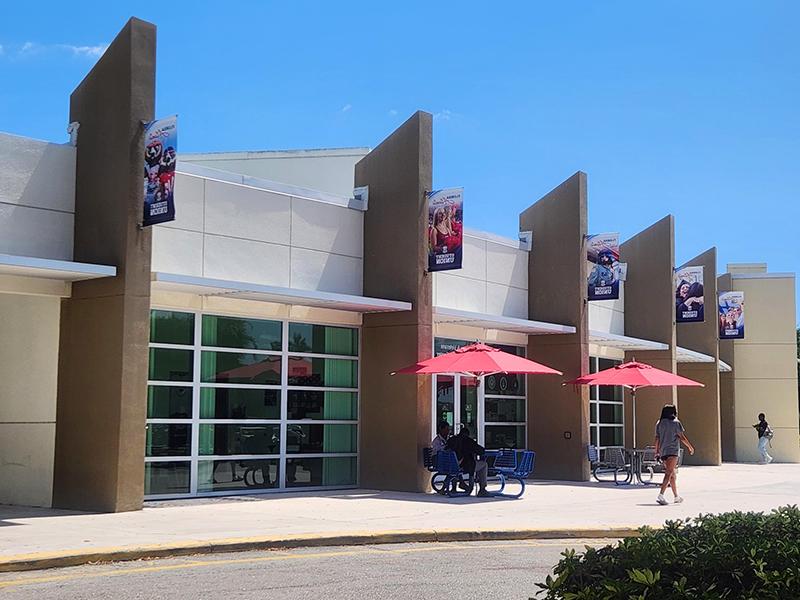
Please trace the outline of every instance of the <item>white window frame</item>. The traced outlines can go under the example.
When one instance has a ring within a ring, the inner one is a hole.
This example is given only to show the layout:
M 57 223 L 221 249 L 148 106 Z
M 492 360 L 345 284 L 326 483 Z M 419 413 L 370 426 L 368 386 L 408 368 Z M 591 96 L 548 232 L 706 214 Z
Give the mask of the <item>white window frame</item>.
M 174 456 L 144 457 L 145 464 L 160 462 L 188 462 L 190 466 L 189 494 L 151 494 L 144 497 L 145 501 L 152 501 L 185 498 L 269 494 L 284 492 L 347 489 L 358 488 L 360 479 L 361 399 L 361 359 L 362 339 L 360 326 L 298 319 L 281 319 L 272 317 L 156 305 L 152 305 L 149 310 L 194 314 L 194 343 L 190 345 L 150 343 L 148 348 L 191 350 L 193 354 L 193 381 L 168 381 L 148 380 L 147 385 L 191 388 L 192 392 L 192 419 L 147 418 L 146 424 L 191 424 L 190 454 L 186 456 Z M 199 455 L 199 432 L 201 424 L 276 425 L 280 426 L 280 439 L 279 454 L 235 455 Z M 200 419 L 200 393 L 203 388 L 272 389 L 280 391 L 280 417 L 276 419 Z M 281 357 L 281 384 L 245 384 L 201 382 L 201 359 L 203 351 L 225 352 L 241 354 L 270 355 Z M 204 346 L 202 342 L 202 322 L 204 316 L 215 316 L 281 322 L 282 347 L 281 351 Z M 263 460 L 278 459 L 279 486 L 275 488 L 260 488 L 198 492 L 198 462 L 212 460 Z M 355 425 L 357 431 L 355 452 L 341 453 L 307 453 L 286 455 L 287 429 L 292 425 L 308 425 L 312 424 L 324 425 L 339 424 Z M 286 486 L 286 461 L 291 458 L 332 458 L 353 456 L 356 460 L 356 481 L 353 485 L 333 486 Z M 355 393 L 357 397 L 357 420 L 299 419 L 288 420 L 288 395 L 289 391 L 338 391 Z M 290 357 L 354 360 L 358 364 L 356 388 L 313 386 L 288 386 L 288 362 Z M 356 356 L 289 351 L 289 323 L 316 325 L 357 330 L 358 352 Z

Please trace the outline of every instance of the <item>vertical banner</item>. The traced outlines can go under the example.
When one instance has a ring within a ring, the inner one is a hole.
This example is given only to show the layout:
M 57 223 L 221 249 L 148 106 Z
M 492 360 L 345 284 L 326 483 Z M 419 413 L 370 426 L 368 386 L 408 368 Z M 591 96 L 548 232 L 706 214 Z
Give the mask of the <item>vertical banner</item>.
M 720 292 L 718 305 L 719 309 L 719 339 L 744 339 L 744 293 L 740 291 Z
M 451 188 L 426 193 L 428 204 L 428 270 L 432 272 L 437 271 L 460 269 L 462 265 L 463 224 L 463 188 Z
M 704 275 L 702 266 L 689 266 L 675 271 L 675 295 L 676 323 L 689 322 L 704 322 L 704 293 L 703 289 Z
M 589 270 L 588 281 L 588 300 L 614 300 L 619 298 L 620 265 L 619 260 L 619 233 L 606 233 L 586 236 L 588 266 Z
M 175 170 L 177 157 L 177 115 L 166 118 L 150 122 L 145 125 L 144 140 L 144 209 L 142 225 L 147 226 L 175 220 L 174 191 Z

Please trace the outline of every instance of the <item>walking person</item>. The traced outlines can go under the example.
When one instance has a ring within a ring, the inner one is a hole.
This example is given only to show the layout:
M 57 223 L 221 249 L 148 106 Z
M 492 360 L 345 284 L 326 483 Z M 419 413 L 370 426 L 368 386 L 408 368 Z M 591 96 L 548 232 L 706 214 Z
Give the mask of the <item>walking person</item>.
M 694 455 L 694 448 L 686 435 L 682 424 L 677 418 L 677 410 L 675 405 L 668 404 L 662 408 L 661 416 L 656 424 L 655 447 L 656 460 L 663 460 L 664 470 L 664 477 L 657 500 L 658 504 L 665 505 L 669 504 L 664 496 L 667 486 L 671 488 L 674 495 L 674 503 L 683 503 L 683 498 L 677 492 L 677 466 L 681 442 L 685 445 L 691 455 Z
M 768 454 L 767 446 L 774 434 L 767 421 L 763 412 L 758 415 L 759 422 L 752 426 L 757 430 L 758 436 L 758 449 L 761 456 L 761 464 L 768 464 L 773 461 L 773 457 Z

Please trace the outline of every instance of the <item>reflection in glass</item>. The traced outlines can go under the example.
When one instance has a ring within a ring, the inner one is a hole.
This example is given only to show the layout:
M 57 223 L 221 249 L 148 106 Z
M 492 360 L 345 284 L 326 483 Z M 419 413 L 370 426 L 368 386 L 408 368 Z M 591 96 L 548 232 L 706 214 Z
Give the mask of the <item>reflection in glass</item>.
M 286 475 L 286 487 L 333 486 L 355 485 L 357 478 L 356 474 L 357 466 L 356 457 L 321 457 L 317 458 L 287 458 Z
M 500 395 L 525 396 L 525 375 L 515 374 L 494 374 L 485 377 L 485 393 L 491 395 Z
M 188 494 L 190 490 L 190 461 L 167 461 L 165 462 L 145 462 L 145 474 L 144 495 L 169 495 Z
M 198 492 L 233 491 L 246 491 L 279 487 L 279 459 L 253 459 L 251 460 L 201 460 L 198 464 Z
M 358 384 L 358 364 L 356 360 L 322 358 L 305 358 L 290 356 L 288 360 L 288 385 L 293 386 L 308 386 L 356 388 Z
M 296 352 L 353 356 L 358 356 L 358 329 L 298 323 L 289 323 L 289 352 Z
M 510 448 L 519 449 L 524 449 L 526 446 L 525 439 L 525 427 L 521 425 L 487 425 L 485 428 L 485 448 L 490 449 Z
M 192 381 L 193 373 L 193 351 L 189 350 L 158 348 L 149 348 L 149 379 L 153 381 L 184 381 L 188 382 Z
M 147 418 L 156 419 L 189 419 L 192 415 L 192 390 L 190 387 L 176 386 L 160 386 L 152 385 L 148 387 Z
M 194 314 L 174 311 L 155 310 L 151 310 L 150 315 L 150 342 L 157 343 L 189 345 L 193 345 L 194 341 Z
M 146 456 L 151 457 L 182 456 L 190 456 L 191 424 L 156 423 L 148 423 L 146 426 Z
M 438 423 L 444 421 L 448 423 L 452 429 L 454 426 L 454 376 L 438 375 L 435 377 L 436 385 L 436 425 L 438 429 Z
M 525 406 L 526 400 L 522 399 L 502 398 L 491 398 L 487 397 L 485 400 L 485 418 L 486 422 L 525 422 Z
M 346 424 L 294 424 L 290 423 L 287 427 L 287 453 L 294 454 L 341 453 L 357 452 L 357 426 Z
M 623 424 L 623 404 L 611 404 L 599 403 L 599 422 L 602 424 Z
M 280 419 L 280 390 L 272 389 L 211 388 L 202 388 L 200 394 L 200 419 Z
M 203 382 L 218 383 L 262 384 L 273 385 L 280 385 L 281 369 L 281 356 L 224 352 L 203 351 L 201 359 L 201 376 Z
M 461 416 L 460 425 L 468 427 L 470 437 L 477 440 L 478 434 L 477 424 L 478 402 L 478 382 L 477 378 L 472 377 L 460 376 L 460 408 Z
M 623 427 L 608 427 L 602 426 L 599 428 L 600 432 L 600 446 L 624 446 L 623 437 Z
M 312 419 L 327 420 L 358 420 L 358 396 L 356 392 L 330 391 L 290 390 L 288 394 L 288 420 Z
M 202 323 L 202 345 L 207 346 L 246 349 L 271 350 L 279 351 L 282 347 L 282 322 L 253 319 L 208 315 L 204 315 Z
M 204 456 L 215 455 L 223 456 L 228 455 L 257 454 L 279 454 L 280 448 L 280 426 L 268 424 L 201 424 L 199 432 L 199 454 Z

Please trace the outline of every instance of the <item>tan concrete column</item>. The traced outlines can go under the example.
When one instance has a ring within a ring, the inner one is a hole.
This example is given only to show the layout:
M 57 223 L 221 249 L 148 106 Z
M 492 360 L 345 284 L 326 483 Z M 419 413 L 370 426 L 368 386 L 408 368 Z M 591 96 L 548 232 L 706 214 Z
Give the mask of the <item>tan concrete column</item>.
M 720 416 L 722 461 L 736 461 L 736 454 L 735 383 L 735 378 L 733 372 L 728 372 L 719 374 L 720 382 Z M 719 340 L 719 359 L 723 361 L 732 367 L 735 363 L 734 354 L 734 340 Z M 733 291 L 731 274 L 727 273 L 717 277 L 717 293 Z M 714 298 L 714 317 L 716 323 L 718 312 L 718 298 Z
M 140 509 L 143 498 L 144 459 L 149 327 L 151 232 L 137 228 L 143 214 L 143 178 L 142 120 L 151 120 L 154 115 L 156 26 L 137 19 L 130 20 L 70 98 L 70 121 L 80 122 L 77 149 L 74 260 L 117 266 L 119 274 L 114 278 L 73 283 L 73 297 L 62 301 L 53 506 L 100 511 L 120 511 Z
M 678 374 L 702 383 L 706 387 L 677 387 L 680 418 L 687 430 L 687 434 L 695 447 L 695 456 L 684 455 L 685 464 L 708 465 L 718 465 L 722 463 L 719 386 L 720 382 L 717 311 L 716 248 L 712 248 L 679 267 L 704 266 L 704 323 L 677 323 L 676 328 L 677 345 L 692 350 L 712 356 L 715 361 L 710 363 L 677 363 Z
M 673 288 L 674 258 L 674 218 L 669 215 L 620 245 L 621 261 L 628 264 L 627 279 L 624 283 L 625 335 L 663 343 L 669 346 L 668 350 L 625 352 L 625 361 L 634 359 L 672 373 L 676 372 L 674 292 Z M 654 425 L 664 404 L 674 404 L 678 400 L 674 387 L 660 388 L 643 388 L 636 393 L 636 446 L 641 447 L 652 444 L 654 437 Z M 633 445 L 632 425 L 633 419 L 630 391 L 625 391 L 626 445 Z
M 407 491 L 426 491 L 429 485 L 429 473 L 422 468 L 422 449 L 430 443 L 432 406 L 431 376 L 388 375 L 401 367 L 432 357 L 433 348 L 432 277 L 427 272 L 427 232 L 428 218 L 424 193 L 432 188 L 432 117 L 429 113 L 417 112 L 355 166 L 355 186 L 369 186 L 369 207 L 364 216 L 364 295 L 411 302 L 414 308 L 408 312 L 364 315 L 362 326 L 360 440 L 360 486 L 370 488 Z
M 586 447 L 589 442 L 589 396 L 587 387 L 563 386 L 562 382 L 589 373 L 587 293 L 584 238 L 587 232 L 587 175 L 579 171 L 520 214 L 520 231 L 533 231 L 533 248 L 529 256 L 529 319 L 574 326 L 577 333 L 568 335 L 530 335 L 528 345 L 528 357 L 562 371 L 565 377 L 541 376 L 527 378 L 528 447 L 536 451 L 535 477 L 581 481 L 589 479 L 589 465 L 586 459 Z

